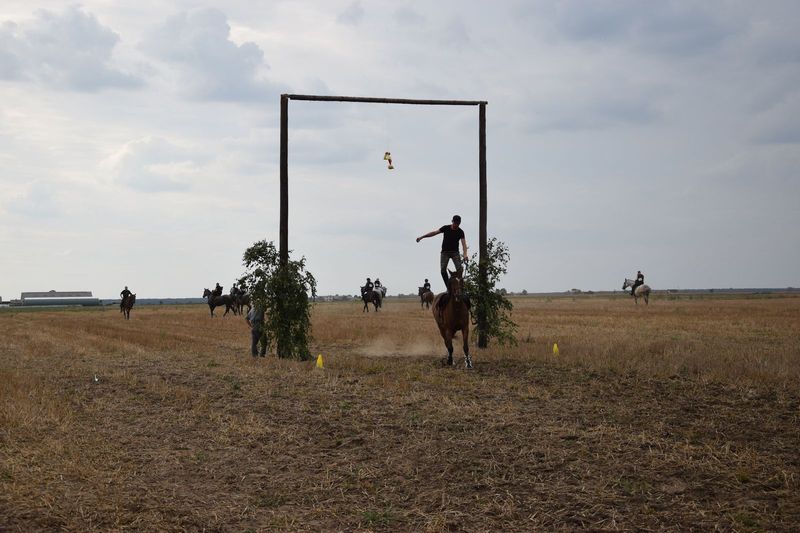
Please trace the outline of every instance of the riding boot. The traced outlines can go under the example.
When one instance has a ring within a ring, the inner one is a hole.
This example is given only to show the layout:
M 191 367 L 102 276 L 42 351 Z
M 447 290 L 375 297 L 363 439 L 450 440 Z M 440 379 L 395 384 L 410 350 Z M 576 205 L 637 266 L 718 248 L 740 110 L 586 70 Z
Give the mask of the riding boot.
M 448 274 L 446 270 L 442 270 L 441 273 L 442 278 L 444 282 L 445 288 L 446 290 L 449 286 L 449 278 Z

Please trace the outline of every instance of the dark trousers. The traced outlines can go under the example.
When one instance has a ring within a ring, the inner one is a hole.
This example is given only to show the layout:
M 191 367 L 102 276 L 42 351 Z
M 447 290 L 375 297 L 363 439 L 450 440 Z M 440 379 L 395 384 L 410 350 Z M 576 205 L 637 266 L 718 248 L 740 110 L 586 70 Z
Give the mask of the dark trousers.
M 644 284 L 644 283 L 637 280 L 634 284 L 631 289 L 631 295 L 635 295 L 635 292 L 638 287 Z
M 258 325 L 254 325 L 251 329 L 251 355 L 255 357 L 259 355 L 263 358 L 266 354 L 266 337 L 262 337 L 262 326 Z M 261 347 L 260 352 L 257 350 L 259 342 L 261 343 Z
M 447 289 L 449 285 L 449 277 L 447 269 L 450 259 L 453 263 L 456 271 L 462 270 L 463 266 L 462 267 L 461 257 L 457 251 L 442 251 L 440 254 L 440 272 L 445 285 L 445 289 Z

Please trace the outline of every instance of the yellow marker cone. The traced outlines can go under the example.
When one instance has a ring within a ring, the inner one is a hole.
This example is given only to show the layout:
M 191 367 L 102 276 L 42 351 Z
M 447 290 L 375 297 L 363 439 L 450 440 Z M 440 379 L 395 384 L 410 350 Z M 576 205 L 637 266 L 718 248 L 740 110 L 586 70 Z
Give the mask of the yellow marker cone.
M 319 354 L 317 359 L 316 362 L 316 367 L 322 369 L 323 367 L 323 359 L 321 354 Z
M 557 343 L 554 343 L 553 346 L 553 354 L 555 355 L 559 355 L 559 349 Z

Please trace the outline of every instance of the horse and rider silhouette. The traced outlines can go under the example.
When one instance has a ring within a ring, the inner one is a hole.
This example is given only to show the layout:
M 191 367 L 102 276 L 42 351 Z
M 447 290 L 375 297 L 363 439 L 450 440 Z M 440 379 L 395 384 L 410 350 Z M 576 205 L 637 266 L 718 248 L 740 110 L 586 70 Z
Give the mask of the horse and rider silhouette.
M 470 308 L 464 293 L 463 270 L 458 270 L 450 273 L 446 292 L 438 294 L 434 299 L 432 307 L 433 315 L 448 352 L 447 359 L 442 363 L 448 366 L 454 366 L 453 353 L 453 339 L 456 333 L 461 332 L 463 347 L 465 368 L 472 370 L 473 366 L 469 350 Z
M 435 296 L 432 291 L 428 288 L 421 286 L 418 289 L 418 295 L 420 298 L 421 308 L 429 308 L 433 302 Z
M 624 290 L 631 288 L 631 294 L 634 298 L 636 304 L 638 305 L 638 299 L 643 298 L 646 305 L 649 303 L 649 297 L 651 289 L 648 285 L 644 284 L 644 276 L 641 271 L 638 271 L 636 280 L 625 278 L 622 288 Z
M 372 303 L 376 313 L 382 306 L 382 292 L 369 288 L 369 284 L 361 287 L 361 298 L 364 304 L 362 312 L 369 312 L 369 304 Z
M 225 306 L 225 312 L 223 316 L 227 315 L 229 311 L 233 310 L 236 315 L 235 306 L 235 301 L 230 295 L 224 294 L 216 294 L 216 290 L 212 291 L 204 287 L 203 298 L 207 298 L 207 302 L 209 307 L 211 316 L 214 317 L 214 308 Z
M 120 305 L 120 311 L 123 315 L 126 320 L 130 320 L 130 313 L 135 303 L 136 299 L 136 293 L 130 293 L 122 298 Z

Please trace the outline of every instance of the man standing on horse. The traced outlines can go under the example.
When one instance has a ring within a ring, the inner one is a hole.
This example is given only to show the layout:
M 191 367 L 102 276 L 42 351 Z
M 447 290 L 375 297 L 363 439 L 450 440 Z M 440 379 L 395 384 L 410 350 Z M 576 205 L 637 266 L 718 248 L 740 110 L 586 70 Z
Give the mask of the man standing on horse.
M 416 243 L 425 238 L 432 237 L 441 233 L 443 237 L 440 259 L 440 265 L 441 275 L 447 289 L 449 280 L 447 269 L 450 260 L 452 260 L 457 272 L 463 270 L 461 258 L 458 251 L 459 240 L 463 249 L 463 258 L 466 263 L 468 259 L 467 246 L 464 231 L 460 228 L 461 218 L 458 214 L 452 217 L 452 223 L 441 227 L 416 238 Z
M 125 286 L 123 290 L 120 293 L 121 298 L 120 307 L 122 309 L 127 299 L 128 298 L 129 298 L 132 293 L 128 288 L 128 286 Z
M 640 286 L 644 284 L 644 276 L 641 271 L 637 271 L 637 276 L 631 290 L 631 295 L 634 296 L 635 294 L 636 289 Z

